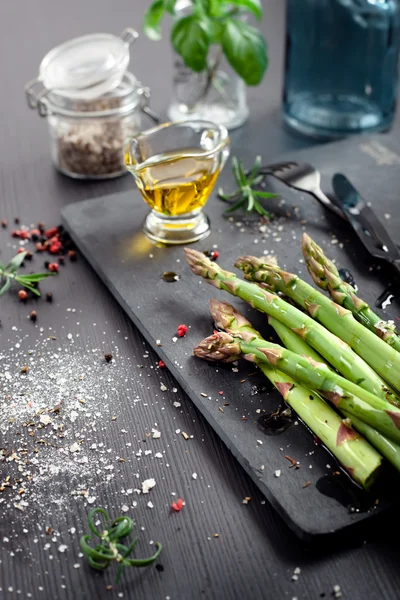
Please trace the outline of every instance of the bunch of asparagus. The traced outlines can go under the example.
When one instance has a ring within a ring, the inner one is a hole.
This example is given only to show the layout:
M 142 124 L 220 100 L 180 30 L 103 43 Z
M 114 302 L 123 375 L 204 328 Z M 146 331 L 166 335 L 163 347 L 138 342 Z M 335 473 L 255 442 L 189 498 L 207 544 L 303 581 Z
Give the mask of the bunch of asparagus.
M 331 299 L 295 275 L 253 256 L 243 256 L 234 265 L 243 271 L 245 280 L 221 268 L 202 253 L 191 249 L 185 249 L 187 261 L 192 271 L 214 286 L 240 298 L 268 316 L 268 321 L 285 347 L 266 341 L 231 304 L 213 299 L 210 304 L 212 315 L 219 331 L 202 341 L 194 350 L 194 355 L 209 361 L 231 362 L 241 358 L 256 363 L 297 414 L 334 455 L 355 481 L 368 489 L 379 472 L 383 457 L 400 471 L 400 339 L 392 321 L 383 321 L 368 305 L 356 295 L 356 290 L 341 279 L 335 266 L 312 239 L 304 233 L 302 244 L 303 253 L 312 279 L 321 289 L 329 292 Z

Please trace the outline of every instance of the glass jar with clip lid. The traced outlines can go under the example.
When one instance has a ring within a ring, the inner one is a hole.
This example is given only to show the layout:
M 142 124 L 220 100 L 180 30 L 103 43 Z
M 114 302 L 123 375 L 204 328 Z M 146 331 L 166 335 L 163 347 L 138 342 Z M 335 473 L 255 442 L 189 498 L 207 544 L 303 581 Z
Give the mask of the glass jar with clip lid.
M 161 122 L 149 106 L 150 90 L 141 84 L 132 73 L 127 70 L 130 58 L 130 47 L 139 36 L 133 28 L 127 28 L 118 36 L 103 33 L 91 34 L 72 39 L 52 49 L 43 59 L 40 65 L 38 77 L 27 83 L 25 89 L 29 107 L 38 111 L 48 121 L 52 159 L 57 169 L 68 176 L 83 179 L 99 179 L 116 177 L 126 173 L 124 158 L 124 141 L 140 131 L 142 113 L 146 113 L 156 123 Z

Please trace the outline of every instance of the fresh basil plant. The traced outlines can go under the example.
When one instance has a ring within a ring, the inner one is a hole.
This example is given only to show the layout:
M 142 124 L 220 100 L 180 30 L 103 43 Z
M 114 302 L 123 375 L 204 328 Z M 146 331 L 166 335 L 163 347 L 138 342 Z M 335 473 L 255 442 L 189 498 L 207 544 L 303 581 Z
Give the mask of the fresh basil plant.
M 176 13 L 177 0 L 155 0 L 145 13 L 143 26 L 145 34 L 152 40 L 161 40 L 161 23 L 164 15 L 168 13 L 175 17 L 171 32 L 171 42 L 175 50 L 182 58 L 186 66 L 197 73 L 207 69 L 211 78 L 216 70 L 217 64 L 209 65 L 207 59 L 211 45 L 219 46 L 218 61 L 223 54 L 234 70 L 244 81 L 248 85 L 258 85 L 262 79 L 268 64 L 267 48 L 265 40 L 258 29 L 244 21 L 241 16 L 247 12 L 253 14 L 259 22 L 262 18 L 262 6 L 260 0 L 231 0 L 227 3 L 223 0 L 192 0 L 191 12 L 183 17 Z

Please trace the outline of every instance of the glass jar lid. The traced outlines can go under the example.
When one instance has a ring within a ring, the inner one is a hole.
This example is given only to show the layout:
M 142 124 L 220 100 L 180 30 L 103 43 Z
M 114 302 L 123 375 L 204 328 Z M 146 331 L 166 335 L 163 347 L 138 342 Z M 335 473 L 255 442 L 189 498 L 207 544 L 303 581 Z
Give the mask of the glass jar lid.
M 72 39 L 52 49 L 43 59 L 40 65 L 38 78 L 46 90 L 72 98 L 87 100 L 98 98 L 119 86 L 127 69 L 130 60 L 129 45 L 137 39 L 138 33 L 134 30 L 129 28 L 124 30 L 120 36 L 110 34 L 100 33 L 87 35 Z

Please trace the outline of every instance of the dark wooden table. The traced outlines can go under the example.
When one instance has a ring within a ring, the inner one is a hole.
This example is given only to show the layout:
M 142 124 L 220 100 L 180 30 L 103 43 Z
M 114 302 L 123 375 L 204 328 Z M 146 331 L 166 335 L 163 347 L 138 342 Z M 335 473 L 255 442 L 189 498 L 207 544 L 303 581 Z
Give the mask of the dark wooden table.
M 113 583 L 112 574 L 98 575 L 79 557 L 78 536 L 85 528 L 89 507 L 84 499 L 71 498 L 58 506 L 42 494 L 39 506 L 31 506 L 22 514 L 8 500 L 0 505 L 0 597 L 11 598 L 57 599 L 118 597 L 159 600 L 216 599 L 315 599 L 332 597 L 335 584 L 340 586 L 345 599 L 399 599 L 398 539 L 399 521 L 396 511 L 368 523 L 366 527 L 310 545 L 301 543 L 272 509 L 181 390 L 173 391 L 174 383 L 166 372 L 161 376 L 168 389 L 160 398 L 160 371 L 154 368 L 158 358 L 152 351 L 147 355 L 145 342 L 82 257 L 43 287 L 54 292 L 54 304 L 23 305 L 12 292 L 0 299 L 0 374 L 7 358 L 13 372 L 20 368 L 20 349 L 13 363 L 13 349 L 20 338 L 27 349 L 51 334 L 57 337 L 57 349 L 70 351 L 72 335 L 75 359 L 93 351 L 100 362 L 104 351 L 116 352 L 121 362 L 133 361 L 126 378 L 116 365 L 107 404 L 108 413 L 91 438 L 104 441 L 114 459 L 116 479 L 96 489 L 96 504 L 105 506 L 115 515 L 127 501 L 121 490 L 139 486 L 134 474 L 139 470 L 142 479 L 151 474 L 158 483 L 147 499 L 138 497 L 138 506 L 132 511 L 140 526 L 144 526 L 142 552 L 149 553 L 149 540 L 160 539 L 166 547 L 159 561 L 163 568 L 127 572 L 119 587 L 106 592 L 106 585 Z M 100 31 L 119 33 L 125 26 L 139 27 L 147 1 L 63 1 L 38 0 L 34 2 L 5 3 L 0 10 L 0 57 L 2 81 L 0 132 L 0 217 L 12 224 L 15 217 L 28 224 L 42 220 L 50 225 L 58 223 L 63 205 L 133 187 L 130 177 L 99 183 L 76 182 L 57 174 L 50 162 L 46 122 L 27 109 L 23 91 L 24 83 L 36 75 L 41 58 L 51 47 L 73 36 Z M 249 91 L 251 118 L 247 126 L 232 134 L 233 152 L 250 162 L 258 152 L 267 160 L 287 149 L 299 148 L 307 143 L 282 131 L 279 110 L 283 64 L 284 3 L 280 0 L 265 0 L 264 30 L 270 46 L 270 69 L 261 87 Z M 171 87 L 171 56 L 167 30 L 163 42 L 156 44 L 141 37 L 132 54 L 132 71 L 153 90 L 153 107 L 164 114 Z M 164 461 L 135 459 L 141 440 L 156 422 L 162 434 L 161 448 L 167 455 Z M 13 252 L 9 229 L 0 230 L 1 258 L 9 258 Z M 187 504 L 180 513 L 171 514 L 170 503 L 181 495 Z M 0 447 L 20 443 L 10 428 Z M 34 306 L 40 315 L 36 326 L 26 318 Z M 179 428 L 193 436 L 189 444 L 176 432 Z M 133 412 L 132 401 L 140 396 L 141 408 Z M 302 569 L 297 581 L 291 581 L 296 566 Z M 7 475 L 8 463 L 1 464 L 1 479 Z M 115 461 L 117 456 L 127 456 L 126 464 Z M 42 260 L 36 257 L 32 266 L 40 268 Z M 58 550 L 60 543 L 68 546 L 64 553 Z M 50 536 L 44 532 L 50 525 L 54 531 Z M 154 503 L 153 510 L 146 506 L 148 499 Z M 247 495 L 252 499 L 247 505 L 242 502 Z M 126 445 L 132 444 L 129 459 Z

